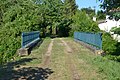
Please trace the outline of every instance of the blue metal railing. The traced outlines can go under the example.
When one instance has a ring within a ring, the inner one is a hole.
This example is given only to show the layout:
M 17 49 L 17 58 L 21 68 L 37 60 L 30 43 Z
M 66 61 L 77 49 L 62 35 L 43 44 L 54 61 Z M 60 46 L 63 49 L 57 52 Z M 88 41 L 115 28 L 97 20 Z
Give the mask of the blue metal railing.
M 74 39 L 84 42 L 93 46 L 97 48 L 98 49 L 102 49 L 102 33 L 93 33 L 79 32 L 74 32 Z
M 40 40 L 40 32 L 38 31 L 34 31 L 32 32 L 23 32 L 22 34 L 22 38 L 21 47 L 24 48 L 28 47 L 32 44 Z

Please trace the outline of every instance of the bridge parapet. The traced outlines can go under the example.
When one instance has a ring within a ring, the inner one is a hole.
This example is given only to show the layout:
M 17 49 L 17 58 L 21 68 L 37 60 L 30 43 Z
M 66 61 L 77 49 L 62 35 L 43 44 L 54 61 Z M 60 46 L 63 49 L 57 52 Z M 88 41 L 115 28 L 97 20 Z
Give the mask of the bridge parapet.
M 29 54 L 29 50 L 35 46 L 40 40 L 40 32 L 38 31 L 35 31 L 31 32 L 23 32 L 21 38 L 22 39 L 21 42 L 21 47 L 18 51 L 18 53 L 20 56 L 27 55 Z

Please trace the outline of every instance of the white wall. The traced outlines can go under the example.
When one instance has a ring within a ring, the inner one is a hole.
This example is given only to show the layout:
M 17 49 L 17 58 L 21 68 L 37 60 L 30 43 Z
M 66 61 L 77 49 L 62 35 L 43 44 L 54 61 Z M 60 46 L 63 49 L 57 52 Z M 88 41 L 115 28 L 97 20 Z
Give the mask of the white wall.
M 114 27 L 120 27 L 120 19 L 117 21 L 116 22 L 113 18 L 112 20 L 108 19 L 108 16 L 106 16 L 106 19 L 104 23 L 102 23 L 98 24 L 98 27 L 102 30 L 107 31 L 105 32 L 110 32 L 111 28 Z
M 101 28 L 99 29 L 107 32 L 111 32 L 109 31 L 113 28 L 111 27 L 120 27 L 120 19 L 117 21 L 116 22 L 113 18 L 111 21 L 108 17 L 109 17 L 107 14 L 105 22 L 103 23 L 98 24 L 98 27 Z M 112 35 L 114 39 L 116 38 L 120 43 L 120 35 L 118 36 L 115 34 Z

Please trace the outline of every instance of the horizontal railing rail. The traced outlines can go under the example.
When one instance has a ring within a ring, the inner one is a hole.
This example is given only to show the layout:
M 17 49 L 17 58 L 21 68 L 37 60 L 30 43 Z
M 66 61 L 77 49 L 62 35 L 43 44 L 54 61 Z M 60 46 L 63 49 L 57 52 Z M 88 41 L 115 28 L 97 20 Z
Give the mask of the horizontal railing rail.
M 93 46 L 97 48 L 95 49 L 102 49 L 102 33 L 94 33 L 80 32 L 74 32 L 74 39 L 84 42 Z
M 40 32 L 38 31 L 34 31 L 32 32 L 23 32 L 22 34 L 22 38 L 21 47 L 24 48 L 30 47 L 30 46 L 40 40 Z

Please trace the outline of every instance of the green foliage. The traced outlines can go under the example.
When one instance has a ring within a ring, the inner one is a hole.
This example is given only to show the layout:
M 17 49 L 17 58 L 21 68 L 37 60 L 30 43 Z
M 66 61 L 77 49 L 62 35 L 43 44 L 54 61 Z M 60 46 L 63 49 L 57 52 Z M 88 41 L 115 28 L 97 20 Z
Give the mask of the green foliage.
M 100 30 L 98 27 L 97 23 L 93 21 L 87 16 L 85 12 L 79 11 L 77 11 L 75 15 L 73 17 L 73 25 L 72 23 L 70 27 L 71 29 L 70 34 L 73 35 L 74 31 L 78 31 L 87 32 L 99 32 Z
M 105 56 L 105 57 L 111 60 L 117 61 L 120 62 L 120 54 L 119 56 L 113 55 L 109 55 Z
M 107 54 L 111 54 L 107 56 L 107 58 L 112 60 L 119 61 L 120 61 L 120 55 L 119 57 L 120 53 L 120 43 L 112 39 L 113 38 L 109 35 L 111 34 L 103 34 L 103 50 L 106 51 Z M 120 7 L 120 0 L 98 0 L 102 2 L 101 8 L 103 8 L 107 13 L 108 14 L 112 17 L 110 18 L 114 18 L 117 22 L 120 18 L 120 11 L 119 13 Z M 120 28 L 114 27 L 110 30 L 116 34 L 120 34 Z
M 103 4 L 99 5 L 102 7 L 100 8 L 103 8 L 107 13 L 108 14 L 112 16 L 113 18 L 114 16 L 116 21 L 118 21 L 120 18 L 120 0 L 97 0 L 99 1 Z
M 104 76 L 103 80 L 119 80 L 120 78 L 120 72 L 119 74 L 120 70 L 119 67 L 120 69 L 120 63 L 113 61 L 112 61 L 105 57 L 97 56 L 99 57 L 94 58 L 92 62 L 92 64 L 97 66 L 98 68 L 98 72 L 99 74 L 103 74 Z
M 120 18 L 120 12 L 117 12 L 113 13 L 113 15 L 114 16 L 116 21 L 118 21 Z
M 58 36 L 63 37 L 68 37 L 69 35 L 70 27 L 69 27 L 72 22 L 72 20 L 70 19 L 64 19 L 61 23 L 60 25 L 59 23 Z
M 41 31 L 43 37 L 44 36 L 45 36 L 48 31 L 48 34 L 56 34 L 60 36 L 64 36 L 65 37 L 70 35 L 72 36 L 74 32 L 75 31 L 94 32 L 98 32 L 100 31 L 96 22 L 92 21 L 88 15 L 86 15 L 87 12 L 82 11 L 78 10 L 76 5 L 75 0 L 69 1 L 71 0 L 66 0 L 63 2 L 60 0 L 0 0 L 0 43 L 0 62 L 1 64 L 9 61 L 12 59 L 13 59 L 17 49 L 20 48 L 21 42 L 21 33 L 25 31 L 33 31 L 37 30 Z M 105 42 L 105 45 L 103 47 L 108 54 L 108 52 L 112 53 L 115 49 L 116 51 L 115 44 L 116 43 L 110 44 L 110 42 L 115 42 L 109 37 L 104 37 L 107 39 L 107 38 L 111 40 L 106 44 Z M 109 43 L 111 47 L 106 48 Z M 108 40 L 106 40 L 104 38 L 104 42 L 103 43 Z
M 77 10 L 77 6 L 75 0 L 64 0 L 64 11 L 66 16 L 72 17 L 74 14 L 75 16 L 75 14 Z
M 120 26 L 119 28 L 115 27 L 114 27 L 110 30 L 113 32 L 115 33 L 113 34 L 119 34 L 120 36 Z
M 106 14 L 101 10 L 102 11 L 98 11 L 97 14 L 97 19 L 100 20 L 105 20 L 106 18 Z
M 0 47 L 0 62 L 1 64 L 9 61 L 13 58 L 14 58 L 14 54 L 15 54 L 17 49 L 20 48 L 21 42 L 21 33 L 24 32 L 31 31 L 40 30 L 42 34 L 42 36 L 45 36 L 48 28 L 50 34 L 57 34 L 61 36 L 68 36 L 69 34 L 68 35 L 69 30 L 69 26 L 71 23 L 72 22 L 70 16 L 65 16 L 67 15 L 65 12 L 65 5 L 66 3 L 64 3 L 60 0 L 24 0 L 1 0 L 0 3 L 0 42 L 1 40 Z M 67 3 L 71 7 L 69 8 L 70 14 L 71 15 L 72 15 L 76 12 L 75 11 L 77 8 L 74 0 L 71 2 Z
M 103 46 L 102 44 L 102 48 L 106 53 L 107 54 L 114 54 L 115 50 L 116 52 L 117 47 L 116 44 L 117 46 L 117 41 L 113 40 L 113 39 L 109 33 L 103 33 L 102 38 L 103 44 L 102 42 Z
M 80 10 L 87 13 L 85 14 L 88 14 L 91 19 L 95 16 L 95 10 L 94 10 L 90 7 L 88 8 L 83 8 Z
M 40 28 L 40 26 L 39 25 L 43 22 L 39 19 L 41 18 L 40 11 L 39 5 L 38 7 L 35 3 L 32 2 L 34 1 L 25 0 L 27 1 L 21 0 L 23 1 L 19 0 L 14 1 L 12 0 L 7 0 L 5 1 L 1 1 L 0 5 L 2 5 L 1 10 L 3 10 L 0 30 L 0 56 L 1 54 L 0 59 L 1 59 L 0 62 L 1 64 L 9 61 L 12 59 L 13 59 L 17 49 L 20 48 L 21 42 L 21 33 L 24 31 L 28 31 L 39 30 Z
M 108 11 L 115 8 L 115 9 L 119 7 L 120 7 L 120 0 L 97 0 L 99 1 L 103 4 L 99 5 L 102 7 L 100 8 L 106 9 L 104 10 Z

